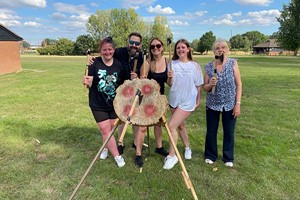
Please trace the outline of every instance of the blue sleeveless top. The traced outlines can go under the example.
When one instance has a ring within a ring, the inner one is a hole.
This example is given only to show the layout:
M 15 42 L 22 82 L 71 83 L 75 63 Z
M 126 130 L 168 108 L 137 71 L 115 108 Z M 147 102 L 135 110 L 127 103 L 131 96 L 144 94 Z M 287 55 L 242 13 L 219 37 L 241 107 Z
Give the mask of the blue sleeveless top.
M 227 60 L 223 67 L 222 71 L 220 72 L 217 71 L 217 85 L 216 85 L 214 94 L 212 94 L 211 90 L 207 92 L 206 99 L 206 106 L 211 109 L 217 111 L 223 111 L 223 108 L 225 111 L 229 111 L 233 109 L 235 105 L 236 97 L 236 87 L 234 75 L 234 69 L 235 59 L 229 58 L 227 58 Z M 205 69 L 207 75 L 208 75 L 210 80 L 213 77 L 214 73 L 214 67 L 212 62 L 211 62 L 205 65 Z

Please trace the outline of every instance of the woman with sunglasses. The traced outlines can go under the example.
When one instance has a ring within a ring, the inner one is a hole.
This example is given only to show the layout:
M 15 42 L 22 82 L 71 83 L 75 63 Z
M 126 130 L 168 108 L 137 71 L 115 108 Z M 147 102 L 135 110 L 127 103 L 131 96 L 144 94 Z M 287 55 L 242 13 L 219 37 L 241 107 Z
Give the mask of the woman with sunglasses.
M 177 129 L 181 129 L 180 134 L 181 139 L 185 147 L 185 159 L 191 159 L 191 151 L 187 133 L 185 125 L 185 121 L 189 116 L 200 104 L 201 91 L 201 87 L 203 83 L 203 77 L 201 69 L 198 63 L 193 60 L 190 46 L 187 40 L 181 39 L 176 42 L 174 50 L 174 54 L 172 58 L 172 70 L 170 69 L 170 65 L 168 65 L 168 78 L 167 83 L 170 87 L 169 96 L 169 103 L 171 110 L 172 116 L 168 123 L 169 128 L 173 137 L 175 144 L 177 145 L 178 136 Z M 173 168 L 178 161 L 175 151 L 174 147 L 169 143 L 170 151 L 168 156 L 166 157 L 163 168 L 168 170 Z
M 167 60 L 163 56 L 164 50 L 164 46 L 162 41 L 158 38 L 154 38 L 150 41 L 149 52 L 149 58 L 145 64 L 141 68 L 140 77 L 142 78 L 155 79 L 160 86 L 160 94 L 164 95 L 165 89 L 164 83 L 167 81 Z M 143 163 L 142 156 L 142 147 L 144 140 L 147 128 L 140 126 L 135 140 L 136 144 L 136 154 L 135 163 L 138 167 L 142 167 Z M 162 124 L 154 125 L 154 131 L 156 146 L 155 152 L 161 155 L 167 157 L 168 153 L 164 148 L 162 142 Z
M 104 142 L 109 135 L 114 125 L 114 123 L 117 117 L 113 105 L 113 101 L 116 95 L 116 88 L 121 84 L 122 64 L 118 60 L 113 58 L 115 51 L 114 45 L 113 41 L 111 37 L 106 38 L 102 39 L 99 45 L 99 51 L 101 57 L 95 58 L 93 64 L 88 66 L 88 75 L 83 77 L 83 84 L 89 87 L 89 105 L 95 120 L 100 131 Z M 101 153 L 100 159 L 106 159 L 108 156 L 108 149 L 113 156 L 119 168 L 125 165 L 123 157 L 119 153 L 117 148 L 116 141 L 114 136 L 112 136 Z

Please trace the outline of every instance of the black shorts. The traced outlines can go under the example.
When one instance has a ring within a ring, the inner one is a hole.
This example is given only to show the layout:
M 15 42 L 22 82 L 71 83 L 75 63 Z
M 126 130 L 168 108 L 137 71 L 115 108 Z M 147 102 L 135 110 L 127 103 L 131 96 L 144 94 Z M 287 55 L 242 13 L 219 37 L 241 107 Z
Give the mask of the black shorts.
M 92 113 L 96 122 L 98 123 L 104 121 L 108 119 L 116 119 L 117 117 L 117 116 L 114 110 L 112 111 L 98 111 L 92 110 Z

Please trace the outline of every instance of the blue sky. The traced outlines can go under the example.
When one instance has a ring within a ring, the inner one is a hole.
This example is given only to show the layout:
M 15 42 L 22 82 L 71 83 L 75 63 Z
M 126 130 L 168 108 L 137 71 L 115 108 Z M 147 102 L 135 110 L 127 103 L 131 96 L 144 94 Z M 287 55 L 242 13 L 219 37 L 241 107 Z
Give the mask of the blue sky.
M 288 4 L 290 0 L 122 0 L 75 0 L 0 0 L 0 23 L 7 27 L 32 45 L 40 44 L 42 40 L 46 38 L 57 39 L 64 37 L 75 41 L 78 36 L 86 33 L 85 25 L 90 15 L 95 14 L 96 10 L 118 9 L 123 8 L 133 8 L 145 22 L 152 23 L 155 16 L 160 15 L 166 16 L 175 40 L 182 38 L 187 38 L 190 42 L 194 39 L 199 39 L 205 32 L 212 31 L 217 38 L 222 38 L 227 40 L 234 35 L 256 30 L 266 35 L 270 35 L 278 30 L 279 24 L 275 18 L 279 16 L 284 4 Z

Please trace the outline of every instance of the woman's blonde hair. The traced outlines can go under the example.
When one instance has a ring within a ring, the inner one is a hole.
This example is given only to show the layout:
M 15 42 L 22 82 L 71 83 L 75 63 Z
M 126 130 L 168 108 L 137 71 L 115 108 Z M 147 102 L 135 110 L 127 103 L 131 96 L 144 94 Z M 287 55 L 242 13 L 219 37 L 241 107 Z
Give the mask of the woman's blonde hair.
M 213 43 L 212 48 L 212 50 L 215 54 L 216 48 L 216 46 L 220 44 L 225 46 L 227 50 L 228 51 L 229 51 L 229 47 L 227 41 L 223 39 L 219 38 Z

